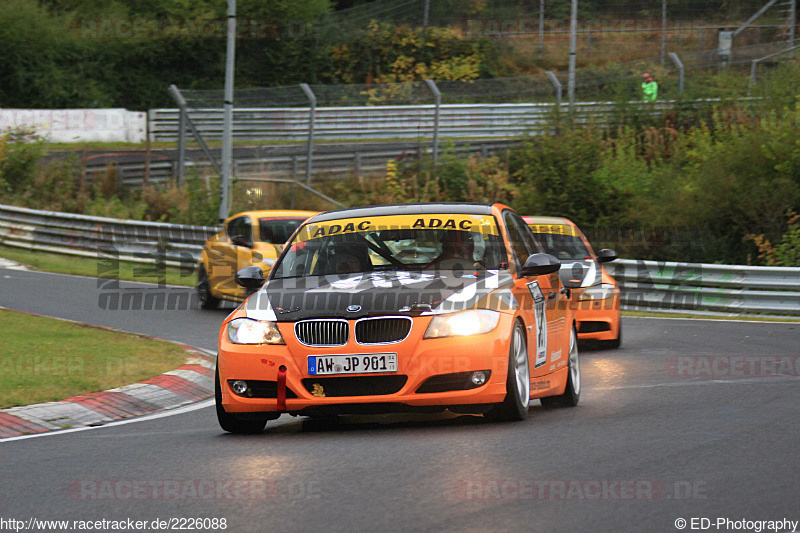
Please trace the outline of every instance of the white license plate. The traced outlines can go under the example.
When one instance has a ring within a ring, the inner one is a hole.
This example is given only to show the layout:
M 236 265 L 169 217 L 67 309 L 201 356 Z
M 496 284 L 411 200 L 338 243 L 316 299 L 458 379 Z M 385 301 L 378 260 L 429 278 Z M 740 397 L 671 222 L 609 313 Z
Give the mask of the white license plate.
M 307 357 L 309 375 L 351 374 L 370 373 L 382 373 L 397 372 L 397 353 L 372 353 L 370 354 L 326 355 Z

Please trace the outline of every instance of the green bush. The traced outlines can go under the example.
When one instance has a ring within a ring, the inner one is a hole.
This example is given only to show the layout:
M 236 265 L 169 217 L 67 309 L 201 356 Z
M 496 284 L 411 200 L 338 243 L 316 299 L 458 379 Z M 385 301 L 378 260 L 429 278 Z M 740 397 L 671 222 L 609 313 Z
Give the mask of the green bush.
M 0 134 L 0 190 L 4 189 L 9 193 L 16 193 L 22 188 L 24 184 L 32 180 L 35 174 L 42 150 L 42 142 L 37 136 L 25 130 L 17 129 Z
M 800 215 L 790 213 L 787 231 L 781 238 L 777 245 L 773 246 L 769 240 L 762 235 L 747 234 L 744 239 L 754 242 L 758 248 L 759 252 L 759 257 L 766 265 L 771 266 L 796 267 L 800 265 Z
M 597 176 L 602 160 L 605 137 L 601 130 L 591 127 L 568 130 L 560 135 L 543 135 L 526 139 L 521 148 L 512 152 L 510 160 L 511 173 L 518 192 L 514 207 L 522 213 L 533 215 L 567 216 L 580 225 L 617 223 L 620 219 L 620 214 L 624 207 L 625 197 L 614 185 L 600 180 Z

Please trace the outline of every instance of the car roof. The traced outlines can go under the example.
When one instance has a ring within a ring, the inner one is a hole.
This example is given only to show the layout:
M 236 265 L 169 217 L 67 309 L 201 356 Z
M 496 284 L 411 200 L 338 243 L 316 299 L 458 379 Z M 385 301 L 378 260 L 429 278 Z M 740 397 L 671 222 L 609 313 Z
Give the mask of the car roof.
M 228 220 L 241 216 L 248 215 L 255 218 L 274 217 L 303 217 L 308 218 L 318 213 L 318 211 L 288 210 L 254 210 L 252 211 L 244 211 L 231 216 Z
M 523 219 L 527 224 L 548 225 L 560 225 L 575 226 L 575 224 L 570 220 L 566 218 L 562 217 L 540 216 L 524 216 Z
M 428 203 L 396 204 L 345 209 L 323 213 L 314 218 L 314 222 L 321 222 L 333 220 L 374 216 L 382 216 L 412 214 L 464 214 L 489 215 L 492 211 L 492 205 L 467 203 Z

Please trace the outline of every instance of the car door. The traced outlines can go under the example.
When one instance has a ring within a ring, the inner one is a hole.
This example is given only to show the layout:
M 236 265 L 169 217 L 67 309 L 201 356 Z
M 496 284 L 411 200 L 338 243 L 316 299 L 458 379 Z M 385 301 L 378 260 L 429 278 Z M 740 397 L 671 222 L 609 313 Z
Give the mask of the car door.
M 546 275 L 517 277 L 514 288 L 515 296 L 520 303 L 526 322 L 528 349 L 532 362 L 531 377 L 540 376 L 556 370 L 555 361 L 567 357 L 563 350 L 567 329 L 568 302 L 562 288 L 558 272 Z M 528 256 L 542 251 L 534 239 L 532 233 L 520 216 L 512 211 L 505 211 L 504 220 L 515 256 L 516 272 L 520 272 Z
M 237 298 L 245 298 L 246 290 L 235 283 L 234 276 L 239 269 L 252 263 L 253 247 L 253 224 L 250 216 L 244 215 L 230 220 L 225 229 L 225 241 L 215 243 L 212 251 L 209 255 L 209 262 L 211 269 L 209 276 L 209 282 L 216 291 Z

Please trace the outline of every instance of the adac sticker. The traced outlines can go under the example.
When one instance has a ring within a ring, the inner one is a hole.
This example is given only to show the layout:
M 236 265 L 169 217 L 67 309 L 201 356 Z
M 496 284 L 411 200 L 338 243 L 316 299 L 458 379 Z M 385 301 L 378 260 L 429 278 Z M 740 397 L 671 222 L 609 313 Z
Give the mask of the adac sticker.
M 559 224 L 555 225 L 541 224 L 529 224 L 529 226 L 534 233 L 540 233 L 562 235 L 570 235 L 574 236 L 576 233 L 573 227 L 568 225 L 563 225 Z
M 537 281 L 531 281 L 527 286 L 534 300 L 534 315 L 537 334 L 537 340 L 535 366 L 538 368 L 546 363 L 547 355 L 547 322 L 545 312 L 545 297 Z
M 417 215 L 396 215 L 354 218 L 312 223 L 303 227 L 297 237 L 296 241 L 306 241 L 333 235 L 399 229 L 431 229 L 469 231 L 484 234 L 499 235 L 494 217 L 490 215 L 440 214 Z

